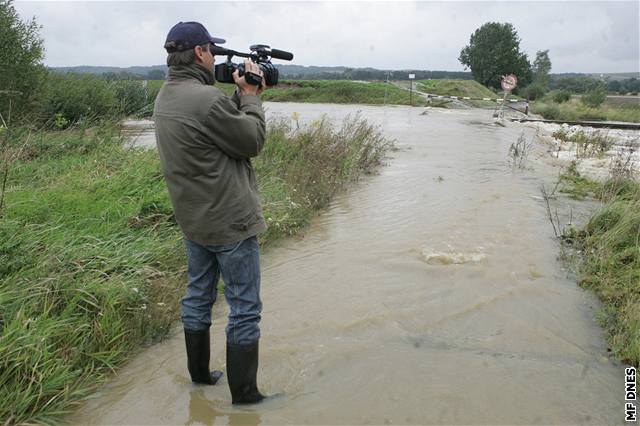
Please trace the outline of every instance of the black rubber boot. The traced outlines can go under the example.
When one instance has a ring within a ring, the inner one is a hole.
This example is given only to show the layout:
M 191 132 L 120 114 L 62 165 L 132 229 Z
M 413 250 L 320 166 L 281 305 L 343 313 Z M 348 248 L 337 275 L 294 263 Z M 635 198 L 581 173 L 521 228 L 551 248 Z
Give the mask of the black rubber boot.
M 265 397 L 260 392 L 257 387 L 257 378 L 259 347 L 258 342 L 248 345 L 238 345 L 227 343 L 226 355 L 227 363 L 227 376 L 233 404 L 253 404 L 261 402 Z
M 188 361 L 188 368 L 191 378 L 194 383 L 215 385 L 224 374 L 220 371 L 216 370 L 209 372 L 210 350 L 210 342 L 209 329 L 201 330 L 192 330 L 184 329 L 186 349 Z

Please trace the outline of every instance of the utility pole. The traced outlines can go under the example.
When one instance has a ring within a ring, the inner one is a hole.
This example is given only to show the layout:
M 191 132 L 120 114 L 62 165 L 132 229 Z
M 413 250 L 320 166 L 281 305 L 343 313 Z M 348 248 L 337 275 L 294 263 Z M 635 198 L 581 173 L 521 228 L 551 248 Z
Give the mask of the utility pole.
M 415 74 L 409 74 L 410 86 L 410 106 L 413 106 L 412 98 L 413 82 L 414 78 L 415 80 Z
M 387 93 L 388 89 L 389 81 L 389 71 L 387 71 L 386 76 L 385 92 L 384 99 L 384 105 L 386 106 Z

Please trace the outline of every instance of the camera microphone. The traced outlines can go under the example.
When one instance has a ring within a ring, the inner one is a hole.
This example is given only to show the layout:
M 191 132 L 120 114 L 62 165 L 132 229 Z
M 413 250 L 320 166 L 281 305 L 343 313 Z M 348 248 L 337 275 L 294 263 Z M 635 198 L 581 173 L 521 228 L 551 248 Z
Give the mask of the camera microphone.
M 226 55 L 235 54 L 235 52 L 225 48 L 213 45 L 210 45 L 210 50 L 213 55 Z
M 270 51 L 270 55 L 272 58 L 285 60 L 289 61 L 293 59 L 293 55 L 292 53 L 276 49 L 271 49 Z

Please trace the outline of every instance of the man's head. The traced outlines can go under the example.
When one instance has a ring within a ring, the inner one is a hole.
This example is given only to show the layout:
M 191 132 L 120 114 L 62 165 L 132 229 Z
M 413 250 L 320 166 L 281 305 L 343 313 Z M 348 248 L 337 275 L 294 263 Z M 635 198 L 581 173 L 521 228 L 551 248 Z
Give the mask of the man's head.
M 167 66 L 182 65 L 190 65 L 194 63 L 198 63 L 208 69 L 213 69 L 214 57 L 210 48 L 210 44 L 220 44 L 225 42 L 225 39 L 216 38 L 211 36 L 203 25 L 197 22 L 178 22 L 169 32 L 164 46 L 168 53 L 167 62 Z

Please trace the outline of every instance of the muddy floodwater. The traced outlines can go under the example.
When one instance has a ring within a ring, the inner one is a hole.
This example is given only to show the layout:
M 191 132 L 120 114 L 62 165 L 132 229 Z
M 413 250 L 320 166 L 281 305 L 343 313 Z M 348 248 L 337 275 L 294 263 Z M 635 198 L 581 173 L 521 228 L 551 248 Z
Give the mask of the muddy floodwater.
M 295 111 L 305 123 L 326 114 L 338 123 L 347 114 L 360 110 L 361 116 L 378 125 L 398 146 L 378 175 L 365 179 L 334 200 L 300 237 L 288 240 L 263 253 L 261 362 L 258 381 L 264 393 L 285 395 L 264 404 L 245 408 L 231 407 L 227 382 L 209 388 L 189 383 L 180 323 L 171 338 L 142 352 L 69 421 L 84 424 L 205 424 L 623 424 L 624 396 L 623 366 L 608 358 L 602 332 L 594 318 L 597 307 L 594 297 L 580 289 L 556 258 L 559 250 L 540 195 L 540 183 L 552 181 L 556 173 L 538 152 L 532 155 L 528 171 L 514 171 L 507 165 L 507 151 L 523 130 L 530 139 L 536 129 L 506 122 L 506 127 L 494 126 L 490 111 L 476 110 L 454 111 L 420 108 L 268 103 L 267 116 L 291 117 Z M 212 367 L 225 368 L 224 330 L 227 308 L 220 297 L 214 309 Z

